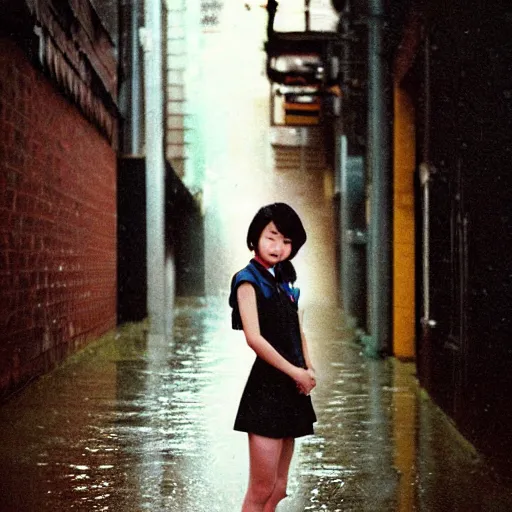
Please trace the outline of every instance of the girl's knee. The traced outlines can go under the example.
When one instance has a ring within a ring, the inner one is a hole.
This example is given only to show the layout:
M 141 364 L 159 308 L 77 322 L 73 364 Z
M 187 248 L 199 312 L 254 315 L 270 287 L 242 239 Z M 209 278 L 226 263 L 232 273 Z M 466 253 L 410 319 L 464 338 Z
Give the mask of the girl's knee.
M 277 506 L 281 501 L 287 497 L 286 488 L 287 487 L 286 483 L 286 479 L 278 479 L 275 484 L 272 494 L 266 503 L 264 508 L 262 512 L 275 512 Z
M 251 501 L 255 503 L 261 504 L 265 504 L 269 500 L 273 493 L 275 488 L 274 483 L 267 480 L 254 480 L 250 482 L 249 493 L 251 497 Z
M 273 493 L 277 500 L 278 501 L 280 501 L 287 497 L 287 479 L 285 478 L 278 478 L 275 484 L 274 488 Z

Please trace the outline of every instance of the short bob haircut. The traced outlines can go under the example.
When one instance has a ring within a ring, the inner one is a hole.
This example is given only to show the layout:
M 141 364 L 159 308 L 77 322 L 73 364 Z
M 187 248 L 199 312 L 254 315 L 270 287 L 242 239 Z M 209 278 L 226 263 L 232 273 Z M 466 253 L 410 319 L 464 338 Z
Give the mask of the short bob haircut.
M 247 235 L 247 245 L 249 250 L 256 251 L 261 234 L 266 226 L 272 221 L 282 235 L 292 240 L 292 249 L 288 260 L 292 259 L 306 241 L 307 237 L 304 227 L 297 213 L 288 205 L 284 203 L 274 203 L 263 207 L 259 210 L 253 219 L 249 227 Z

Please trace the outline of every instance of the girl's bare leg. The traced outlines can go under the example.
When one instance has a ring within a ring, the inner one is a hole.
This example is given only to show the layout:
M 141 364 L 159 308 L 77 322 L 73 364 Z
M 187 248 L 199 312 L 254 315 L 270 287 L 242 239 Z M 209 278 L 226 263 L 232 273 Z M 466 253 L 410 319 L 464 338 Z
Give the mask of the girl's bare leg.
M 280 459 L 283 445 L 283 439 L 277 439 L 269 438 L 253 434 L 249 434 L 250 471 L 249 482 L 249 486 L 242 507 L 242 512 L 263 512 L 265 505 L 272 495 L 276 484 Z
M 286 497 L 289 469 L 293 454 L 294 448 L 294 438 L 284 438 L 282 446 L 281 453 L 278 465 L 277 476 L 273 492 L 263 508 L 263 512 L 274 512 L 279 502 Z

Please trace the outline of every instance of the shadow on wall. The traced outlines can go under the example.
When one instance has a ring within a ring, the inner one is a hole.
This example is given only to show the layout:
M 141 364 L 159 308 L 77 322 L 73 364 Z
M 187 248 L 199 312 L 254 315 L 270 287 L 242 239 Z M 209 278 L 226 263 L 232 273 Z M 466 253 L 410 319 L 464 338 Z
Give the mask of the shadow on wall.
M 118 166 L 118 323 L 143 320 L 147 315 L 147 306 L 146 301 L 147 285 L 146 250 L 147 245 L 146 228 L 145 163 L 145 158 L 120 157 Z M 176 287 L 175 292 L 177 296 L 204 296 L 204 248 L 203 219 L 199 206 L 173 170 L 167 161 L 166 166 L 166 232 L 168 248 L 174 254 L 176 269 Z

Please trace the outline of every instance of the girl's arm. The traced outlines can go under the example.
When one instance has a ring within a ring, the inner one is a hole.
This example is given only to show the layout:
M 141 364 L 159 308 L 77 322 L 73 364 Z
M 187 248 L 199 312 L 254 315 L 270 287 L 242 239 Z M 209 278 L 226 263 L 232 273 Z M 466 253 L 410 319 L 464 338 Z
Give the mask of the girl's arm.
M 303 321 L 304 311 L 299 309 L 299 322 L 302 347 L 303 354 L 307 369 L 310 370 L 315 371 L 311 361 L 309 353 L 307 340 L 303 330 Z
M 255 291 L 252 285 L 248 283 L 242 283 L 237 290 L 237 299 L 244 332 L 248 344 L 260 358 L 284 373 L 297 382 L 300 388 L 304 393 L 308 394 L 314 385 L 313 379 L 306 370 L 292 364 L 276 351 L 268 341 L 261 335 L 259 324 Z

